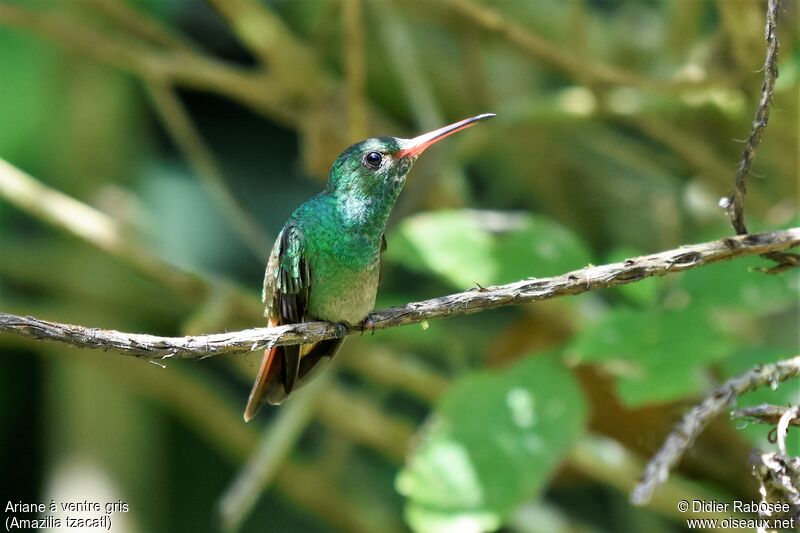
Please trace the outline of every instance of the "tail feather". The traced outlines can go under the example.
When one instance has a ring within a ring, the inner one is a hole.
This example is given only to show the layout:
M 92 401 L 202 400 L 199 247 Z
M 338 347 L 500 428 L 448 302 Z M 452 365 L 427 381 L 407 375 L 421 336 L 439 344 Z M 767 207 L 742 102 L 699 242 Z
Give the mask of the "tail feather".
M 281 350 L 282 354 L 282 372 L 281 377 L 285 394 L 288 395 L 295 387 L 298 377 L 302 353 L 301 345 L 283 346 Z
M 251 390 L 246 408 L 244 414 L 244 419 L 247 423 L 254 417 L 271 395 L 269 390 L 281 380 L 275 379 L 280 372 L 281 360 L 277 353 L 280 347 L 274 347 L 265 351 L 265 352 L 259 372 Z
M 344 342 L 344 338 L 334 338 L 320 341 L 309 346 L 301 361 L 299 372 L 299 383 L 297 389 L 312 379 L 321 372 L 336 355 Z
M 299 389 L 325 368 L 330 361 L 334 358 L 343 342 L 344 338 L 319 341 L 315 343 L 289 347 L 277 346 L 266 351 L 257 377 L 252 388 L 244 414 L 244 421 L 249 422 L 265 404 L 278 405 L 294 390 Z M 294 355 L 286 353 L 286 348 L 295 349 L 297 365 L 295 371 L 296 380 L 287 383 L 288 373 L 285 369 L 287 354 L 291 363 Z

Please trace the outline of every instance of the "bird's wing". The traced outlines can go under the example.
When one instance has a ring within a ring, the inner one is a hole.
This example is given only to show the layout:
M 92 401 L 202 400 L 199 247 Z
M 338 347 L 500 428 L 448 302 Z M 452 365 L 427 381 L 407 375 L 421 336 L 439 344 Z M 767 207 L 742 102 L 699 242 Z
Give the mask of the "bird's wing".
M 262 300 L 265 304 L 265 312 L 270 327 L 302 322 L 306 316 L 310 286 L 309 279 L 309 269 L 306 257 L 302 229 L 290 224 L 286 226 L 278 237 L 269 258 L 263 285 Z M 274 347 L 267 349 L 258 375 L 251 391 L 245 413 L 245 420 L 250 420 L 265 403 L 279 404 L 292 391 L 298 379 L 302 349 L 301 345 Z
M 270 319 L 276 319 L 277 325 L 299 323 L 305 319 L 307 310 L 309 293 L 309 272 L 302 231 L 297 226 L 288 225 L 282 232 L 278 240 L 277 260 L 272 275 L 274 288 L 271 300 L 268 304 Z M 286 394 L 291 391 L 297 379 L 301 356 L 300 345 L 283 346 L 282 380 Z M 269 267 L 266 277 L 270 277 Z

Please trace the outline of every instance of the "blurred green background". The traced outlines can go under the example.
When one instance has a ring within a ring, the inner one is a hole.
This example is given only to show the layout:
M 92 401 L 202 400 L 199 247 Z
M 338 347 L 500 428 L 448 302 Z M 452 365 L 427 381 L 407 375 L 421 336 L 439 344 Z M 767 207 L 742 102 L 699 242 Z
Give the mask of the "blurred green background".
M 0 208 L 0 311 L 89 326 L 166 335 L 228 331 L 263 325 L 258 295 L 270 242 L 294 208 L 322 187 L 331 161 L 350 143 L 372 135 L 410 136 L 483 111 L 498 117 L 436 146 L 417 162 L 389 225 L 379 308 L 529 277 L 540 277 L 731 234 L 718 200 L 729 192 L 763 79 L 765 2 L 750 0 L 572 0 L 568 1 L 210 0 L 4 0 L 0 6 L 0 156 L 37 179 L 14 193 L 5 175 Z M 351 337 L 326 380 L 245 426 L 240 416 L 261 355 L 154 363 L 0 336 L 0 491 L 5 501 L 125 500 L 130 512 L 114 515 L 114 531 L 213 531 L 234 523 L 243 531 L 664 531 L 682 531 L 688 515 L 677 512 L 676 498 L 756 499 L 746 455 L 753 445 L 768 449 L 768 427 L 718 419 L 705 432 L 649 508 L 633 508 L 626 494 L 681 413 L 718 382 L 758 363 L 797 355 L 798 274 L 767 276 L 750 270 L 767 262 L 754 257 L 600 292 Z M 751 231 L 796 225 L 798 189 L 798 4 L 784 1 L 779 32 L 782 44 L 775 101 L 745 201 Z M 800 402 L 797 381 L 747 395 L 737 405 Z M 91 219 L 51 191 L 60 191 L 97 211 Z M 241 493 L 230 487 L 255 471 L 262 481 Z

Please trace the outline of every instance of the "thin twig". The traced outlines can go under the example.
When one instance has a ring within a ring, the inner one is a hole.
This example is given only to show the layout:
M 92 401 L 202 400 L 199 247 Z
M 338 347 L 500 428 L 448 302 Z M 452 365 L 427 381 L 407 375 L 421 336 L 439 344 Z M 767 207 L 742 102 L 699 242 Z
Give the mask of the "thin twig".
M 272 82 L 271 87 L 272 92 L 271 99 L 281 103 L 284 110 L 296 118 L 294 128 L 299 130 L 304 139 L 303 154 L 308 168 L 322 175 L 327 173 L 330 163 L 338 154 L 340 149 L 353 141 L 350 129 L 339 127 L 344 119 L 342 111 L 343 96 L 350 87 L 343 87 L 338 77 L 331 73 L 314 49 L 295 34 L 267 3 L 256 0 L 206 0 L 222 16 L 241 42 L 261 64 L 261 71 Z M 387 118 L 364 98 L 363 103 L 365 120 L 376 130 L 382 130 L 387 124 Z M 365 30 L 363 26 L 358 29 L 363 34 Z
M 779 9 L 780 0 L 768 0 L 766 31 L 767 50 L 764 66 L 764 77 L 761 91 L 761 95 L 750 133 L 742 154 L 735 178 L 735 188 L 726 205 L 731 222 L 737 234 L 747 234 L 747 229 L 744 219 L 744 207 L 743 202 L 747 189 L 747 179 L 761 141 L 763 131 L 768 122 L 771 102 L 773 98 L 775 81 L 778 75 L 777 57 L 780 44 L 776 28 Z
M 765 35 L 767 45 L 764 66 L 764 75 L 759 102 L 749 136 L 746 142 L 735 177 L 733 193 L 721 201 L 721 205 L 727 209 L 730 220 L 737 234 L 742 235 L 748 232 L 744 217 L 744 200 L 747 190 L 747 181 L 762 138 L 763 132 L 769 120 L 770 107 L 774 94 L 774 89 L 778 73 L 778 55 L 780 43 L 777 31 L 777 23 L 780 10 L 780 0 L 768 0 Z M 800 266 L 800 255 L 792 253 L 772 252 L 763 256 L 776 262 L 775 266 L 763 269 L 765 273 L 774 274 Z
M 652 117 L 645 114 L 629 115 L 616 114 L 611 116 L 614 120 L 637 129 L 647 136 L 665 146 L 692 166 L 699 172 L 709 177 L 723 190 L 729 188 L 731 177 L 731 169 L 728 163 L 720 158 L 715 149 L 707 143 L 702 137 L 687 131 L 661 116 Z M 766 204 L 761 196 L 754 196 L 752 191 L 750 197 L 751 204 L 756 203 L 756 207 L 762 207 Z
M 196 52 L 182 51 L 167 52 L 155 51 L 151 47 L 89 28 L 70 17 L 39 10 L 32 10 L 2 2 L 0 6 L 0 25 L 22 28 L 52 40 L 67 49 L 77 52 L 82 56 L 104 63 L 146 79 L 159 79 L 166 83 L 222 94 L 246 105 L 256 112 L 290 127 L 296 127 L 300 119 L 298 113 L 286 105 L 287 90 L 279 79 L 265 76 L 262 71 L 254 71 L 231 65 Z
M 643 460 L 619 442 L 604 435 L 586 434 L 570 452 L 566 460 L 566 465 L 577 470 L 583 475 L 624 492 L 628 491 L 636 485 L 638 475 L 642 468 Z M 682 513 L 676 504 L 681 499 L 709 501 L 722 499 L 721 494 L 701 483 L 676 475 L 667 481 L 663 489 L 653 496 L 649 509 L 663 515 L 683 520 L 687 518 L 723 519 L 731 517 L 731 512 L 721 512 L 715 509 L 691 509 Z M 734 513 L 735 518 L 746 518 L 739 513 Z
M 485 5 L 469 0 L 448 0 L 444 2 L 456 13 L 467 20 L 489 32 L 499 35 L 515 46 L 539 60 L 545 62 L 578 80 L 595 82 L 600 84 L 628 86 L 657 91 L 674 92 L 702 89 L 712 84 L 712 79 L 685 79 L 663 80 L 646 77 L 619 67 L 603 63 L 595 59 L 584 58 L 548 41 L 528 28 L 504 17 L 500 12 Z
M 342 84 L 310 47 L 294 34 L 282 20 L 264 3 L 253 0 L 209 0 L 244 44 L 262 64 L 256 68 L 234 65 L 195 50 L 156 50 L 148 42 L 132 40 L 129 32 L 103 32 L 88 27 L 74 17 L 66 16 L 54 10 L 32 9 L 0 2 L 0 26 L 16 27 L 51 40 L 68 50 L 77 52 L 81 57 L 100 62 L 147 80 L 155 79 L 174 87 L 184 87 L 223 95 L 282 125 L 299 131 L 303 135 L 306 161 L 313 161 L 317 152 L 324 152 L 325 168 L 314 168 L 321 173 L 327 172 L 329 163 L 350 140 L 346 129 L 340 127 L 341 119 Z M 369 122 L 377 131 L 398 131 L 385 115 L 365 100 Z
M 750 421 L 771 425 L 777 425 L 784 414 L 792 409 L 791 407 L 779 406 L 775 405 L 764 404 L 756 406 L 742 408 L 732 411 L 730 416 L 734 419 L 746 419 Z M 790 419 L 790 424 L 794 426 L 800 426 L 800 417 Z
M 193 51 L 196 47 L 182 35 L 172 32 L 155 19 L 144 15 L 127 2 L 120 0 L 88 0 L 95 10 L 133 34 L 138 36 L 154 44 L 168 49 L 186 51 Z
M 631 495 L 631 501 L 637 505 L 644 505 L 649 502 L 655 490 L 667 480 L 670 471 L 678 462 L 709 422 L 727 408 L 737 397 L 760 386 L 774 386 L 790 378 L 800 374 L 800 355 L 792 358 L 774 363 L 756 367 L 741 375 L 732 378 L 716 389 L 702 402 L 690 410 L 667 438 L 661 448 L 648 464 L 642 480 L 634 489 Z
M 425 363 L 412 353 L 397 352 L 377 343 L 371 343 L 367 349 L 355 349 L 360 355 L 356 357 L 346 357 L 342 359 L 341 364 L 357 372 L 370 382 L 379 383 L 384 387 L 401 390 L 405 393 L 430 404 L 434 403 L 448 387 L 448 380 L 439 372 Z
M 236 304 L 235 308 L 245 316 L 259 316 L 261 307 L 255 298 L 249 297 L 240 289 L 225 281 L 205 279 L 197 274 L 183 270 L 165 261 L 153 253 L 136 239 L 134 234 L 110 216 L 61 192 L 47 186 L 4 160 L 0 158 L 0 197 L 37 218 L 89 243 L 112 256 L 124 261 L 149 277 L 156 280 L 192 301 L 202 301 L 214 290 L 220 290 Z
M 733 237 L 689 246 L 606 265 L 588 267 L 555 277 L 524 280 L 504 285 L 465 292 L 371 312 L 367 323 L 375 330 L 423 322 L 431 319 L 470 314 L 503 306 L 516 305 L 582 293 L 692 269 L 737 257 L 757 255 L 800 245 L 800 227 L 782 231 Z M 360 331 L 325 322 L 312 322 L 200 336 L 178 337 L 163 337 L 89 328 L 0 313 L 0 331 L 33 339 L 57 341 L 79 347 L 99 349 L 150 359 L 172 358 L 197 359 L 218 355 L 250 352 L 271 345 L 282 345 L 314 342 Z
M 353 442 L 378 451 L 395 464 L 402 464 L 409 451 L 409 443 L 416 431 L 415 425 L 404 417 L 389 415 L 384 407 L 376 403 L 373 398 L 362 392 L 358 392 L 347 387 L 339 385 L 328 387 L 318 405 L 317 418 L 325 427 L 346 437 Z
M 291 94 L 291 98 L 282 99 L 296 111 L 309 105 L 309 103 L 321 101 L 333 88 L 332 79 L 311 48 L 293 34 L 288 26 L 265 3 L 254 0 L 208 0 L 211 5 L 225 20 L 244 46 L 254 55 L 271 79 L 280 81 L 278 89 L 287 94 Z
M 160 279 L 180 292 L 187 294 L 200 291 L 201 287 L 190 274 L 183 276 L 174 276 L 174 269 L 150 254 L 127 232 L 121 223 L 102 212 L 67 195 L 48 187 L 0 158 L 0 196 L 28 213 L 45 222 L 63 229 L 68 233 L 92 244 L 109 255 L 122 258 L 130 262 L 143 272 Z
M 179 147 L 212 198 L 218 205 L 220 210 L 254 256 L 266 262 L 267 256 L 270 246 L 270 240 L 249 212 L 233 194 L 217 160 L 196 129 L 186 109 L 180 101 L 173 88 L 157 81 L 150 81 L 147 85 L 156 109 L 159 113 L 166 128 L 175 143 Z
M 232 483 L 221 497 L 218 507 L 224 531 L 236 531 L 251 512 L 259 497 L 263 493 L 273 480 L 305 429 L 311 421 L 322 392 L 329 384 L 329 373 L 317 379 L 298 393 L 298 398 L 281 410 L 276 419 L 262 435 L 258 447 L 243 466 Z

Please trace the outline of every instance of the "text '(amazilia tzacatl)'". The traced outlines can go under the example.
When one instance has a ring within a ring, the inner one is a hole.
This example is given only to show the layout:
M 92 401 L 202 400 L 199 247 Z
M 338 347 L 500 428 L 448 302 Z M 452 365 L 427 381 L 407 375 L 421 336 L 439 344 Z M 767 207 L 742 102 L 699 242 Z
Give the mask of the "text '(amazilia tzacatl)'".
M 294 211 L 278 236 L 270 255 L 264 280 L 262 298 L 270 327 L 307 321 L 319 320 L 355 326 L 363 322 L 374 307 L 379 279 L 380 256 L 386 245 L 384 234 L 388 218 L 405 183 L 406 176 L 419 155 L 431 145 L 448 136 L 496 115 L 482 114 L 410 139 L 390 137 L 371 138 L 352 145 L 339 156 L 331 168 L 326 188 Z M 267 348 L 244 413 L 244 419 L 249 422 L 266 402 L 277 406 L 294 391 L 306 383 L 332 360 L 343 343 L 344 337 L 307 344 Z

